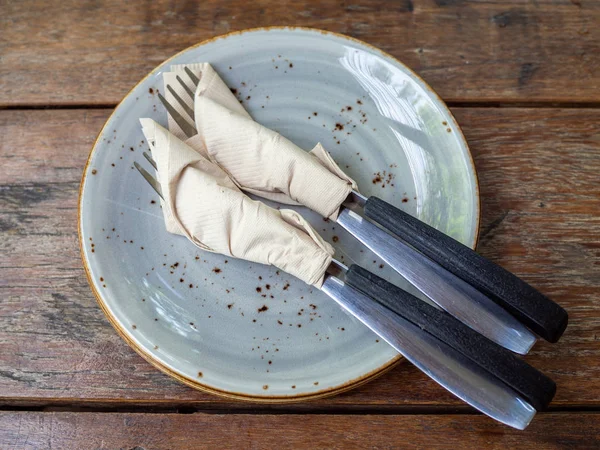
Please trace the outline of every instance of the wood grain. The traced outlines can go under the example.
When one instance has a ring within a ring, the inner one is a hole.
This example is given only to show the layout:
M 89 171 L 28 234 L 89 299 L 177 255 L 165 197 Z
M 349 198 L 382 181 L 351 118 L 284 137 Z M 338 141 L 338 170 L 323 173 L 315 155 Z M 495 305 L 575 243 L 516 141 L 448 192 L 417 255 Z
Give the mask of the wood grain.
M 134 84 L 160 63 L 180 50 L 212 37 L 243 29 L 278 25 L 316 27 L 361 39 L 390 53 L 418 72 L 445 100 L 453 102 L 600 102 L 600 3 L 594 0 L 539 0 L 532 2 L 501 0 L 466 1 L 462 0 L 404 0 L 393 2 L 378 0 L 269 1 L 205 0 L 201 2 L 161 0 L 155 1 L 85 0 L 26 0 L 15 2 L 3 0 L 0 4 L 0 105 L 96 105 L 117 103 Z
M 549 449 L 572 448 L 597 448 L 600 444 L 600 414 L 540 414 L 525 431 L 513 430 L 482 416 L 366 415 L 300 415 L 142 414 L 61 413 L 29 413 L 7 412 L 0 414 L 0 447 L 20 450 L 56 448 L 60 449 L 101 448 L 148 450 L 154 449 L 195 448 L 239 449 L 272 448 L 348 449 L 361 448 L 392 448 L 430 449 L 447 448 L 538 448 Z
M 0 276 L 0 405 L 143 405 L 222 409 L 263 408 L 255 405 L 229 402 L 182 386 L 145 363 L 114 332 L 96 304 L 82 270 L 77 241 L 77 194 L 81 172 L 95 136 L 110 110 L 68 110 L 0 111 Z M 483 215 L 480 251 L 533 284 L 565 307 L 570 315 L 570 325 L 559 344 L 539 343 L 527 360 L 556 380 L 559 389 L 553 405 L 559 407 L 600 407 L 600 183 L 600 109 L 454 108 L 455 113 L 471 146 L 480 179 Z M 469 409 L 406 363 L 373 382 L 340 396 L 307 404 L 284 407 L 290 410 L 390 410 L 447 407 Z

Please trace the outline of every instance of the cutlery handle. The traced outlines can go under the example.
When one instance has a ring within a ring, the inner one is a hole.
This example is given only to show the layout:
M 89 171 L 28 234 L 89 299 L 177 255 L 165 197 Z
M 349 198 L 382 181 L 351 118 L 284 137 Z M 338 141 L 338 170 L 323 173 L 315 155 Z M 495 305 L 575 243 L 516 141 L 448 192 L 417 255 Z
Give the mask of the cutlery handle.
M 504 308 L 538 335 L 550 342 L 557 342 L 565 330 L 568 322 L 567 311 L 515 275 L 477 253 L 468 247 L 441 232 L 384 201 L 376 197 L 370 197 L 365 204 L 364 212 L 367 217 L 376 222 L 458 277 L 463 279 Z
M 385 306 L 339 279 L 328 274 L 325 278 L 321 290 L 348 312 L 361 322 L 428 376 L 456 396 L 478 410 L 500 422 L 521 430 L 526 428 L 537 412 L 535 408 L 513 389 L 450 346 L 399 315 L 392 312 Z
M 536 369 L 517 357 L 511 352 L 484 337 L 445 312 L 433 307 L 403 290 L 357 265 L 352 265 L 346 273 L 346 283 L 382 304 L 395 313 L 403 317 L 455 349 L 516 391 L 538 411 L 545 410 L 556 393 L 556 386 L 554 382 Z

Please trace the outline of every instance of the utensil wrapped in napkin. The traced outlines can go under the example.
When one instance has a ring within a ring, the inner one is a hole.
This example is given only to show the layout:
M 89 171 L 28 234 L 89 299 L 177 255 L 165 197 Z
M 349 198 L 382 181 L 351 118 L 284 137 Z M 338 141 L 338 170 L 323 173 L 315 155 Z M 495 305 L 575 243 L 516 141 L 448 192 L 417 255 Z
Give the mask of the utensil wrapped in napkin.
M 311 285 L 322 286 L 325 271 L 331 261 L 334 251 L 299 214 L 291 210 L 277 210 L 246 196 L 232 181 L 226 172 L 151 119 L 140 119 L 144 134 L 151 147 L 158 169 L 157 176 L 164 199 L 162 203 L 166 227 L 169 232 L 185 236 L 201 249 L 264 264 L 271 264 Z
M 353 189 L 357 189 L 356 183 L 341 170 L 319 143 L 309 152 L 304 151 L 284 137 L 254 121 L 214 70 L 207 62 L 187 65 L 173 65 L 170 72 L 163 73 L 165 86 L 169 85 L 194 111 L 197 134 L 186 141 L 189 145 L 225 170 L 237 186 L 243 190 L 271 200 L 294 205 L 302 204 L 328 218 L 336 219 L 341 205 Z M 169 91 L 165 89 L 166 99 L 185 117 L 189 116 Z M 169 129 L 182 140 L 188 139 L 185 134 L 170 116 Z M 200 80 L 196 88 L 184 70 L 186 67 L 196 74 Z M 188 85 L 188 90 L 182 87 L 177 76 Z M 189 95 L 189 90 L 194 91 L 194 100 Z

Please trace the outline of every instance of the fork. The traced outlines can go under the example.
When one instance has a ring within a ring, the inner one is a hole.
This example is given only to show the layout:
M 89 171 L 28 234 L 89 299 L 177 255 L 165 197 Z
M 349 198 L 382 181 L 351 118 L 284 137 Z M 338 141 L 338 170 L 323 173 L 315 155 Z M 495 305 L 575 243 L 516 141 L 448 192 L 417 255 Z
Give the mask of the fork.
M 393 268 L 431 300 L 470 327 L 497 343 L 520 354 L 526 354 L 536 342 L 536 337 L 521 322 L 502 307 L 465 281 L 412 247 L 361 217 L 350 203 L 356 203 L 367 206 L 374 199 L 367 199 L 357 192 L 353 192 L 350 201 L 342 207 L 337 222 L 357 239 L 377 254 Z M 180 107 L 180 111 L 163 96 L 159 93 L 159 98 L 172 118 L 188 138 L 197 134 L 197 130 L 180 112 L 187 113 L 187 117 L 193 121 L 195 117 L 189 114 L 190 107 L 168 83 L 166 87 Z M 186 66 L 184 71 L 195 88 L 203 75 L 197 76 Z M 177 76 L 177 81 L 193 99 L 193 93 L 181 77 Z M 353 285 L 360 290 L 366 289 L 361 285 Z M 348 283 L 353 283 L 353 277 Z
M 426 374 L 455 395 L 496 420 L 519 429 L 524 429 L 538 410 L 544 410 L 552 399 L 556 388 L 551 380 L 507 350 L 493 343 L 444 312 L 429 305 L 363 269 L 357 266 L 349 268 L 334 259 L 327 271 L 322 290 L 342 307 L 353 315 Z M 360 278 L 360 282 L 375 283 L 382 294 L 382 301 L 378 302 L 343 281 L 344 276 L 347 282 L 351 277 Z M 138 163 L 133 165 L 159 196 L 163 198 L 162 191 L 157 180 Z M 144 156 L 156 170 L 157 164 L 150 155 L 144 152 Z M 395 300 L 386 303 L 386 296 Z

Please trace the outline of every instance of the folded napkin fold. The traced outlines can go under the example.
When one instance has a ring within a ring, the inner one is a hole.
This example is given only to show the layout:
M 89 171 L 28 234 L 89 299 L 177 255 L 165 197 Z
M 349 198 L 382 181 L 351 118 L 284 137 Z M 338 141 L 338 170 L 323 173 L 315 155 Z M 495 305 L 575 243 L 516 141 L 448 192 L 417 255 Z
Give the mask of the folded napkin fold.
M 170 72 L 163 73 L 165 86 L 170 85 L 195 113 L 195 124 L 198 134 L 188 139 L 176 123 L 169 117 L 169 130 L 208 159 L 221 167 L 239 188 L 267 199 L 294 205 L 302 204 L 328 218 L 336 220 L 341 205 L 353 189 L 357 188 L 356 183 L 341 170 L 319 143 L 308 153 L 279 134 L 255 122 L 208 62 L 185 65 L 173 65 Z M 184 117 L 188 116 L 169 91 L 165 88 L 166 98 Z M 185 66 L 201 79 L 196 88 L 185 72 Z M 178 75 L 195 94 L 193 100 L 177 79 Z
M 299 214 L 291 210 L 277 210 L 246 196 L 230 178 L 224 170 L 151 119 L 141 119 L 142 129 L 158 167 L 157 176 L 164 199 L 162 203 L 166 228 L 170 232 L 185 236 L 201 249 L 264 264 L 271 264 L 309 284 L 321 287 L 326 269 L 330 264 L 334 251 Z

